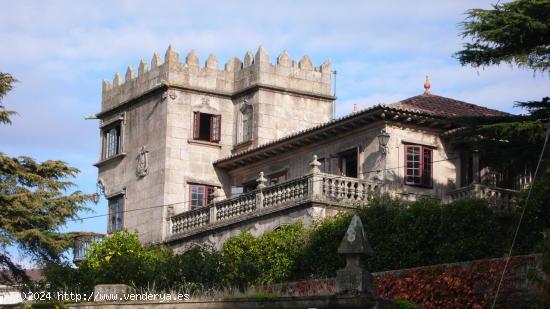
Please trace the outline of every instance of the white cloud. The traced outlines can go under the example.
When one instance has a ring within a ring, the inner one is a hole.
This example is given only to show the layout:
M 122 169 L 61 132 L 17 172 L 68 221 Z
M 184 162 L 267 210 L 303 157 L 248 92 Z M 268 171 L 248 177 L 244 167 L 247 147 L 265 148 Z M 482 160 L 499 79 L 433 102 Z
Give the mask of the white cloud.
M 248 49 L 254 51 L 262 44 L 274 62 L 278 54 L 285 48 L 296 61 L 307 53 L 317 65 L 329 57 L 338 73 L 338 114 L 350 113 L 354 103 L 361 109 L 380 102 L 389 103 L 422 93 L 425 74 L 430 75 L 433 93 L 512 112 L 513 101 L 538 98 L 548 95 L 548 76 L 532 77 L 530 72 L 506 67 L 493 67 L 477 72 L 473 69 L 461 67 L 451 55 L 462 47 L 459 24 L 464 18 L 465 10 L 476 7 L 488 7 L 493 1 L 344 1 L 236 1 L 232 2 L 170 1 L 46 1 L 21 0 L 4 3 L 0 14 L 0 71 L 12 73 L 22 81 L 4 101 L 7 106 L 21 112 L 12 127 L 1 127 L 3 150 L 14 154 L 28 154 L 43 158 L 50 155 L 64 159 L 86 171 L 84 186 L 91 188 L 94 170 L 90 165 L 97 160 L 98 135 L 97 123 L 82 120 L 84 116 L 98 111 L 100 107 L 100 80 L 112 80 L 116 71 L 123 73 L 130 64 L 136 68 L 141 57 L 149 61 L 156 50 L 162 57 L 168 44 L 172 44 L 180 54 L 182 60 L 191 48 L 198 50 L 202 64 L 209 53 L 216 53 L 221 66 L 232 56 L 242 57 Z

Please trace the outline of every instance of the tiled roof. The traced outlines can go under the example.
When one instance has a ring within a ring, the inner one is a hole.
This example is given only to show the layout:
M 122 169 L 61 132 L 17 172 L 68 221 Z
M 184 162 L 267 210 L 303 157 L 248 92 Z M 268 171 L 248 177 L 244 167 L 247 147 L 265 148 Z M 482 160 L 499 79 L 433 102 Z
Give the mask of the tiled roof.
M 215 165 L 235 158 L 244 156 L 285 142 L 297 139 L 311 133 L 317 132 L 338 125 L 355 118 L 359 118 L 368 114 L 375 112 L 383 113 L 384 111 L 389 112 L 398 112 L 402 110 L 386 105 L 376 105 L 357 112 L 349 114 L 315 126 L 295 132 L 291 134 L 275 140 L 262 144 L 250 149 L 238 152 L 226 157 L 217 160 L 213 162 Z M 442 119 L 443 117 L 428 114 L 423 112 L 405 111 L 410 114 L 415 114 L 421 116 L 425 116 L 434 119 Z
M 469 103 L 464 102 L 445 97 L 429 94 L 431 95 L 420 95 L 409 98 L 396 103 L 385 105 L 376 105 L 366 109 L 358 111 L 316 126 L 305 129 L 255 147 L 250 149 L 235 153 L 229 156 L 219 159 L 214 162 L 215 165 L 224 162 L 250 154 L 285 142 L 299 138 L 307 134 L 327 128 L 350 119 L 357 118 L 377 110 L 384 111 L 392 111 L 397 112 L 401 111 L 427 117 L 434 119 L 444 119 L 452 122 L 452 117 L 469 116 L 509 116 L 510 114 Z
M 449 98 L 431 94 L 427 95 L 420 95 L 409 98 L 396 103 L 390 104 L 389 106 L 402 110 L 411 111 L 422 113 L 427 113 L 435 116 L 448 117 L 477 116 L 507 116 L 510 114 L 469 103 L 464 102 Z
M 19 282 L 15 282 L 14 284 L 14 278 L 10 271 L 6 270 L 2 270 L 1 272 L 0 270 L 0 284 L 11 285 L 21 283 Z M 25 269 L 24 271 L 31 281 L 39 281 L 44 279 L 44 276 L 41 269 Z

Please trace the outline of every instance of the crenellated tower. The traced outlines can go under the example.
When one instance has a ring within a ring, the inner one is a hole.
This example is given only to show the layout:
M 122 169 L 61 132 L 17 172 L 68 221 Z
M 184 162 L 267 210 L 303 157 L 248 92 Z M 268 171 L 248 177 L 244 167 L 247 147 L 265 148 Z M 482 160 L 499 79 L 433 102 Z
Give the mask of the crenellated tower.
M 101 111 L 97 115 L 100 120 L 101 149 L 100 160 L 96 165 L 99 170 L 99 179 L 103 186 L 110 205 L 109 225 L 113 230 L 122 228 L 139 231 L 141 239 L 146 242 L 160 242 L 166 240 L 167 218 L 172 214 L 188 210 L 199 202 L 193 199 L 202 184 L 204 190 L 219 188 L 222 195 L 228 196 L 231 192 L 231 173 L 213 168 L 212 162 L 235 153 L 247 150 L 330 120 L 332 103 L 335 99 L 331 94 L 331 64 L 328 60 L 316 67 L 306 54 L 296 63 L 284 50 L 272 64 L 266 51 L 261 46 L 254 55 L 247 51 L 243 59 L 231 58 L 221 70 L 215 54 L 210 54 L 202 67 L 195 51 L 191 50 L 182 62 L 179 55 L 171 46 L 167 49 L 162 62 L 158 53 L 154 54 L 149 67 L 145 60 L 141 60 L 136 71 L 129 65 L 123 81 L 120 73 L 116 73 L 112 83 L 103 80 Z M 121 216 L 117 216 L 117 209 L 125 209 Z

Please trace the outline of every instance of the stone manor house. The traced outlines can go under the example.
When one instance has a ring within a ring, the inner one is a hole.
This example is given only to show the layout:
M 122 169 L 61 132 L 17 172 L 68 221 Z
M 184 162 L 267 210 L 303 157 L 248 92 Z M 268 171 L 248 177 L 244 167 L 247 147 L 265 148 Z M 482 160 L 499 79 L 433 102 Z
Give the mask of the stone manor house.
M 150 65 L 142 59 L 136 73 L 130 65 L 123 80 L 118 72 L 111 83 L 103 81 L 101 112 L 96 115 L 100 122 L 100 156 L 95 166 L 99 169 L 98 186 L 109 204 L 108 233 L 123 229 L 137 231 L 143 243 L 169 243 L 177 252 L 193 242 L 209 242 L 218 247 L 228 238 L 248 227 L 254 236 L 300 220 L 307 226 L 315 220 L 352 207 L 374 192 L 386 192 L 410 200 L 423 196 L 449 201 L 468 196 L 485 197 L 497 209 L 508 208 L 525 179 L 497 177 L 487 171 L 477 153 L 454 148 L 449 134 L 459 127 L 452 117 L 476 115 L 502 116 L 506 113 L 432 94 L 427 79 L 424 93 L 390 105 L 379 105 L 336 119 L 332 118 L 335 98 L 331 93 L 332 68 L 329 60 L 316 67 L 306 54 L 297 63 L 284 51 L 273 61 L 261 46 L 256 53 L 247 52 L 242 60 L 233 57 L 221 70 L 215 55 L 210 55 L 202 67 L 194 51 L 189 52 L 183 61 L 175 50 L 169 46 L 163 60 L 155 53 Z

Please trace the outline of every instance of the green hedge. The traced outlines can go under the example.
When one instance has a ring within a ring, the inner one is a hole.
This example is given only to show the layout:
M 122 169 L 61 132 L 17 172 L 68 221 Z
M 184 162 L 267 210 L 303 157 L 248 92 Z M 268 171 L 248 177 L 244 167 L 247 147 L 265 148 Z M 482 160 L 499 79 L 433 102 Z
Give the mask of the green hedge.
M 364 225 L 367 237 L 374 251 L 374 255 L 366 260 L 366 267 L 371 271 L 381 271 L 469 260 L 503 256 L 506 236 L 500 233 L 500 223 L 484 201 L 475 199 L 458 201 L 454 203 L 444 205 L 432 200 L 423 200 L 408 204 L 384 197 L 371 201 L 368 207 L 362 207 L 357 211 Z M 308 245 L 305 250 L 300 277 L 322 277 L 335 276 L 336 270 L 344 266 L 344 260 L 336 254 L 338 246 L 351 219 L 351 214 L 345 213 L 324 220 L 309 230 Z
M 320 221 L 306 229 L 300 224 L 286 225 L 255 238 L 247 231 L 229 239 L 218 252 L 211 247 L 195 245 L 182 254 L 174 255 L 167 247 L 149 247 L 140 244 L 135 233 L 119 232 L 92 246 L 78 270 L 67 266 L 52 265 L 47 272 L 49 286 L 87 289 L 98 283 L 124 283 L 139 287 L 150 287 L 154 285 L 156 289 L 169 289 L 191 282 L 208 289 L 234 286 L 243 289 L 249 285 L 264 284 L 313 278 L 334 276 L 338 268 L 344 267 L 344 261 L 336 252 L 353 214 L 348 211 Z M 366 268 L 372 272 L 503 256 L 509 247 L 513 227 L 518 215 L 503 219 L 495 215 L 484 200 L 466 199 L 447 204 L 428 199 L 409 203 L 383 196 L 372 199 L 357 211 L 364 224 L 367 237 L 374 251 L 374 255 L 366 260 Z M 519 237 L 521 253 L 532 252 L 536 241 L 542 239 L 541 229 L 549 226 L 549 214 L 543 201 L 550 201 L 550 195 L 544 187 L 536 189 L 532 205 L 526 216 L 525 235 Z
M 226 242 L 223 246 L 222 251 L 223 258 L 226 266 L 225 280 L 228 285 L 235 285 L 242 289 L 252 284 L 266 284 L 274 282 L 281 282 L 289 280 L 296 273 L 300 271 L 302 251 L 306 244 L 307 230 L 300 224 L 289 225 L 283 226 L 274 231 L 266 233 L 259 237 L 254 237 L 247 231 L 242 232 L 239 236 L 233 237 Z

